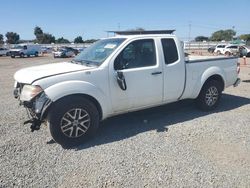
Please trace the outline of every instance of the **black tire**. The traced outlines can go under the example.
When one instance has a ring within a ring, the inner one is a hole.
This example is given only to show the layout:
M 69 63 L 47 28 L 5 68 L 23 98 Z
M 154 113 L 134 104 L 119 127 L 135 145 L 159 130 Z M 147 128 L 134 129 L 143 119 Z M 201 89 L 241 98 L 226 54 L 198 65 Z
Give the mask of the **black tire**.
M 231 53 L 227 51 L 228 52 L 225 52 L 226 57 L 227 56 L 231 56 L 232 54 Z
M 11 55 L 11 58 L 15 58 L 15 56 L 13 55 Z
M 94 135 L 99 126 L 99 113 L 95 105 L 89 100 L 82 97 L 76 96 L 71 97 L 67 97 L 62 99 L 55 103 L 49 113 L 48 118 L 50 132 L 54 140 L 62 146 L 67 148 L 71 147 L 76 146 L 86 141 Z
M 38 52 L 35 52 L 35 57 L 38 57 Z
M 221 96 L 221 94 L 223 90 L 222 84 L 218 81 L 214 80 L 210 80 L 205 83 L 202 88 L 199 95 L 196 100 L 196 103 L 199 109 L 200 109 L 203 111 L 209 111 L 213 110 L 218 106 Z
M 21 58 L 24 58 L 24 54 L 22 52 L 20 55 Z

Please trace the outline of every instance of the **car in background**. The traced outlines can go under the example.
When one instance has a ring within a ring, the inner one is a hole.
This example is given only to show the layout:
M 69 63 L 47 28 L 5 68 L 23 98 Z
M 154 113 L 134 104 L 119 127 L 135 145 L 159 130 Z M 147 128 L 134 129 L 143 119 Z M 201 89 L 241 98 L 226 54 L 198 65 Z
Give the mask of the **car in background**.
M 226 44 L 220 44 L 216 46 L 214 50 L 214 53 L 218 54 L 222 54 L 223 51 L 226 46 Z
M 224 49 L 223 48 L 221 53 L 224 55 L 231 56 L 231 55 L 235 55 L 235 56 L 239 54 L 239 46 L 237 45 L 227 45 Z
M 215 51 L 216 46 L 212 46 L 208 48 L 208 52 L 210 53 L 214 53 L 214 49 Z
M 43 54 L 52 53 L 53 49 L 49 47 L 43 47 L 42 46 L 41 51 Z
M 75 55 L 79 54 L 79 50 L 75 48 L 69 47 L 63 47 L 66 49 L 70 51 L 73 51 Z
M 239 49 L 239 53 L 240 57 L 247 56 L 245 57 L 250 57 L 250 46 L 240 46 Z
M 15 48 L 10 49 L 10 54 L 11 58 L 16 58 L 14 57 L 18 56 L 22 58 L 26 56 L 28 57 L 33 56 L 38 57 L 39 53 L 41 53 L 41 46 L 36 44 L 20 44 L 14 47 Z
M 53 53 L 54 58 L 61 58 L 74 57 L 75 55 L 75 51 L 70 48 L 60 48 L 60 49 L 54 52 Z
M 10 53 L 9 49 L 5 48 L 0 48 L 0 56 L 9 56 L 9 52 Z

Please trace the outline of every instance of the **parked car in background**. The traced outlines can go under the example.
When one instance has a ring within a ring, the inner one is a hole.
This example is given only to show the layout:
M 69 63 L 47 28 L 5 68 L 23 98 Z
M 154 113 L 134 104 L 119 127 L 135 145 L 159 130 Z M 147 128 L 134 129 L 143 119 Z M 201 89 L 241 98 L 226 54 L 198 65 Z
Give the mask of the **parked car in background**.
M 240 57 L 247 56 L 245 57 L 250 57 L 250 46 L 240 46 L 239 49 L 239 53 Z
M 239 53 L 239 46 L 237 45 L 228 45 L 223 49 L 222 49 L 221 53 L 224 55 L 230 56 L 231 55 L 238 55 Z
M 75 51 L 69 48 L 60 48 L 60 49 L 54 52 L 53 51 L 54 58 L 64 58 L 71 57 L 75 56 Z
M 214 53 L 221 54 L 222 54 L 223 50 L 226 46 L 225 44 L 220 44 L 216 46 L 214 50 Z
M 211 53 L 213 53 L 216 47 L 217 46 L 212 46 L 208 48 L 208 52 Z
M 11 58 L 15 58 L 17 56 L 22 57 L 22 58 L 26 56 L 28 57 L 33 56 L 37 57 L 41 51 L 41 46 L 36 44 L 22 44 L 18 45 L 11 49 L 10 52 Z
M 41 50 L 41 52 L 45 54 L 50 53 L 52 53 L 53 49 L 49 47 L 42 47 Z
M 9 51 L 10 53 L 9 49 L 5 48 L 0 48 L 0 56 L 9 56 Z
M 79 52 L 80 53 L 78 49 L 70 47 L 63 47 L 66 49 L 70 51 L 73 51 L 76 56 Z

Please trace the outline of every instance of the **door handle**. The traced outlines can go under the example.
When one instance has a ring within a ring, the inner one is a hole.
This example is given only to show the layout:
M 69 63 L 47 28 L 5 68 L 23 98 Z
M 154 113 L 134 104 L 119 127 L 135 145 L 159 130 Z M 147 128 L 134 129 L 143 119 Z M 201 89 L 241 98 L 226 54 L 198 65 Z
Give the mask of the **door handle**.
M 162 73 L 160 70 L 159 72 L 154 72 L 150 74 L 154 75 L 162 74 Z

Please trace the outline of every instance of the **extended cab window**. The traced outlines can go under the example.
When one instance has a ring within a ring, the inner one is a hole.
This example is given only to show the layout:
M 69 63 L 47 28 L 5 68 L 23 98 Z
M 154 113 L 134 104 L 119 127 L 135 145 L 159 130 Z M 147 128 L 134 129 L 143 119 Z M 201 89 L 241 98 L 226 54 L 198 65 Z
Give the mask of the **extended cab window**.
M 117 57 L 115 60 L 114 65 L 114 69 L 117 70 L 134 68 L 157 65 L 156 64 L 156 56 L 154 40 L 152 39 L 142 39 L 144 40 L 139 40 L 131 42 L 130 44 L 126 46 L 123 50 Z
M 165 62 L 165 64 L 170 64 L 176 62 L 178 59 L 178 54 L 176 45 L 174 40 L 172 39 L 163 39 L 161 40 L 164 54 Z

